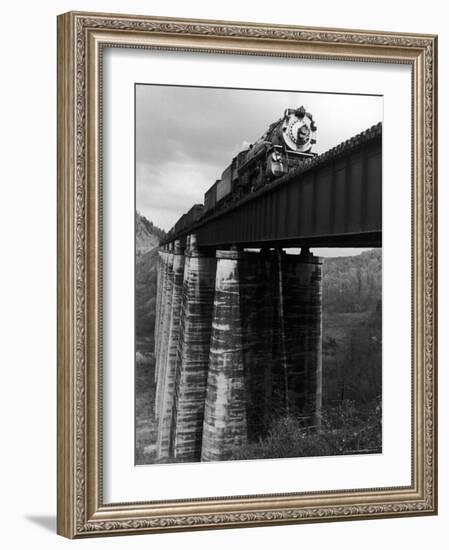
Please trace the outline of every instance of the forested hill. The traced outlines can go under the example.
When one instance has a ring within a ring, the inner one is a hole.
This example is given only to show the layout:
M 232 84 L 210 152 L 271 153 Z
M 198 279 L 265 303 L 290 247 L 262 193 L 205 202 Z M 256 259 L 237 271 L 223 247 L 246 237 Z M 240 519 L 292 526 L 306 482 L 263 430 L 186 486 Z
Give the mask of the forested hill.
M 323 263 L 323 406 L 338 404 L 348 399 L 368 406 L 381 395 L 381 375 L 382 371 L 381 358 L 382 336 L 382 249 L 373 249 L 351 257 L 326 258 Z
M 136 212 L 136 219 L 135 221 L 136 225 L 135 229 L 136 241 L 136 255 L 138 256 L 146 253 L 158 246 L 160 241 L 165 237 L 165 231 L 156 226 L 142 215 L 138 212 Z
M 157 277 L 157 273 L 156 269 L 158 256 L 158 247 L 161 239 L 165 237 L 165 232 L 161 229 L 157 227 L 143 216 L 136 212 L 136 262 L 135 266 L 136 270 L 135 279 L 135 315 L 136 351 L 153 352 L 153 338 L 155 315 L 155 304 Z
M 356 256 L 345 257 L 325 258 L 323 264 L 323 305 L 327 312 L 356 313 L 366 311 L 376 307 L 381 298 L 382 272 L 382 248 L 366 251 Z

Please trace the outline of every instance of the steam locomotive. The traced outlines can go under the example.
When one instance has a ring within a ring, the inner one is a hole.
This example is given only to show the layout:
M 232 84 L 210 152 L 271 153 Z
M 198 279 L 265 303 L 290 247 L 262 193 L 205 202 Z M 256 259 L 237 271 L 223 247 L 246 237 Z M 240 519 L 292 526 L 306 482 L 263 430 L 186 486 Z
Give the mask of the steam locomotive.
M 218 211 L 230 203 L 238 200 L 244 196 L 259 189 L 267 183 L 291 171 L 306 159 L 317 155 L 311 151 L 316 141 L 316 135 L 317 127 L 312 115 L 302 106 L 297 109 L 286 108 L 283 117 L 271 124 L 266 132 L 255 142 L 246 149 L 237 154 L 223 172 L 221 176 L 206 192 L 204 196 L 204 205 L 196 204 L 188 212 L 182 216 L 168 234 L 176 234 L 202 218 Z

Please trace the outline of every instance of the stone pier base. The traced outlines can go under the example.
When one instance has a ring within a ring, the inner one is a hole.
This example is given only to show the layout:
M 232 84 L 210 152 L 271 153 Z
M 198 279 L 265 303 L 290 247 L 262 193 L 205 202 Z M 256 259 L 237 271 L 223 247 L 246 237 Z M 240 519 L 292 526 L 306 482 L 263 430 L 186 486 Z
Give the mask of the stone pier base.
M 178 246 L 174 249 L 161 251 L 158 268 L 157 312 L 155 329 L 156 385 L 155 412 L 158 428 L 156 451 L 159 460 L 216 461 L 229 459 L 236 448 L 266 436 L 274 418 L 287 415 L 300 419 L 305 426 L 319 426 L 321 414 L 322 284 L 322 261 L 304 249 L 298 254 L 287 254 L 281 250 L 263 250 L 259 252 L 245 252 L 234 250 L 220 250 L 213 254 L 197 250 L 193 234 L 184 255 Z
M 158 325 L 158 345 L 156 349 L 156 391 L 154 407 L 155 418 L 159 418 L 161 410 L 164 390 L 168 340 L 170 327 L 172 294 L 173 286 L 173 259 L 174 255 L 170 252 L 165 251 L 160 254 L 161 261 L 162 285 L 163 296 L 159 314 L 160 318 Z
M 306 425 L 319 426 L 321 413 L 322 340 L 322 260 L 304 249 L 299 255 L 281 254 L 279 258 L 280 276 L 280 306 L 279 311 L 281 327 L 281 349 L 285 345 L 285 358 L 281 358 L 281 367 L 284 371 L 285 389 L 285 405 L 288 412 L 300 417 Z
M 167 255 L 164 250 L 160 250 L 157 265 L 157 299 L 156 306 L 155 329 L 154 341 L 155 369 L 154 378 L 156 385 L 158 377 L 160 364 L 159 357 L 161 342 L 160 335 L 161 337 L 162 323 L 166 301 L 165 291 L 166 281 L 166 271 Z M 156 403 L 154 403 L 154 408 L 156 408 Z
M 184 263 L 185 259 L 183 251 L 179 248 L 179 243 L 176 243 L 174 252 L 169 260 L 171 267 L 169 274 L 169 280 L 171 284 L 171 300 L 169 300 L 170 313 L 167 316 L 168 327 L 166 327 L 166 351 L 163 357 L 164 365 L 163 375 L 158 386 L 158 426 L 157 455 L 158 459 L 164 459 L 170 457 L 170 437 L 174 399 L 174 389 L 177 355 L 180 332 L 180 320 L 184 271 Z
M 257 253 L 230 251 L 217 251 L 217 268 L 206 400 L 205 405 L 201 460 L 207 461 L 228 459 L 235 448 L 266 435 L 273 418 L 291 414 L 302 420 L 305 425 L 319 426 L 321 403 L 321 261 L 309 253 L 290 255 L 268 251 Z
M 276 256 L 274 252 L 264 251 L 260 253 L 245 253 L 242 257 L 239 264 L 240 280 L 240 306 L 242 333 L 243 360 L 245 368 L 247 434 L 248 441 L 257 441 L 260 437 L 265 435 L 268 427 L 272 421 L 279 395 L 279 366 L 276 360 L 279 346 L 277 340 L 279 332 L 278 323 L 276 285 L 277 269 Z
M 246 392 L 243 353 L 239 262 L 243 255 L 236 251 L 217 251 L 217 261 L 212 329 L 209 360 L 209 368 L 205 406 L 201 460 L 208 461 L 227 459 L 233 447 L 247 442 Z
M 171 453 L 176 458 L 191 461 L 200 461 L 201 451 L 204 409 L 207 381 L 215 278 L 216 258 L 197 251 L 193 242 L 191 248 L 187 251 L 186 266 L 183 289 L 182 307 L 175 384 L 175 395 L 171 433 Z

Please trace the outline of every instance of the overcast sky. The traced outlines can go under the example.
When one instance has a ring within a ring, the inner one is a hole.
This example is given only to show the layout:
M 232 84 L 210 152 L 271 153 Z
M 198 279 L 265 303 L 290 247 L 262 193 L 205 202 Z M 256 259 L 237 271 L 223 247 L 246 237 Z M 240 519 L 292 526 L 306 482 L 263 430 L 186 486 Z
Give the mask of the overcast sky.
M 247 90 L 149 85 L 136 85 L 136 208 L 152 222 L 165 230 L 169 230 L 184 212 L 196 203 L 203 203 L 204 193 L 221 175 L 223 171 L 237 153 L 259 138 L 266 130 L 270 123 L 280 118 L 287 107 L 296 108 L 302 105 L 313 115 L 317 125 L 317 143 L 313 151 L 321 153 L 382 120 L 383 103 L 381 97 L 295 92 Z

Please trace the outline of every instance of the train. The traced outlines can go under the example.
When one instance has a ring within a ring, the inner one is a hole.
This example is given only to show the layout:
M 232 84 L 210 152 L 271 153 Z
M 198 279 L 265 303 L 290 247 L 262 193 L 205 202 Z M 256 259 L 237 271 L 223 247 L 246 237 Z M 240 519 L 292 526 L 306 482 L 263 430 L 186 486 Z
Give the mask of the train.
M 267 130 L 259 139 L 236 155 L 222 173 L 220 178 L 205 192 L 203 204 L 196 204 L 176 222 L 175 226 L 169 231 L 169 237 L 180 233 L 185 229 L 203 218 L 211 215 L 239 200 L 243 197 L 262 188 L 266 184 L 290 172 L 308 159 L 317 156 L 312 150 L 316 142 L 317 125 L 312 115 L 303 105 L 298 108 L 289 108 L 285 109 L 283 116 L 269 126 Z

